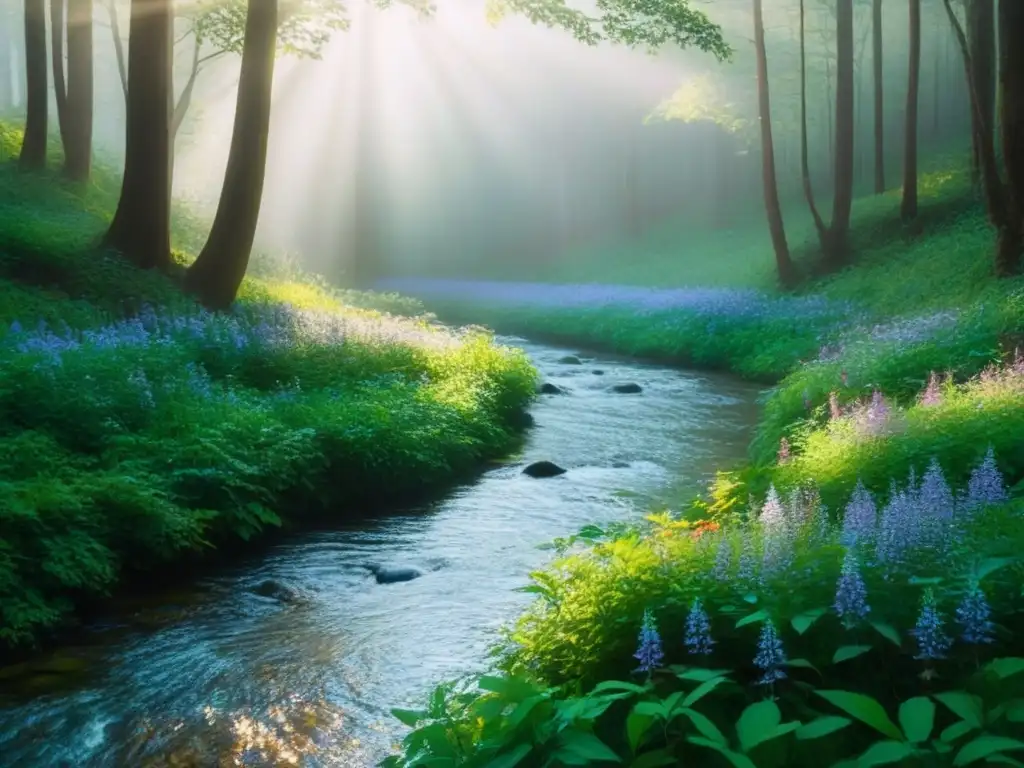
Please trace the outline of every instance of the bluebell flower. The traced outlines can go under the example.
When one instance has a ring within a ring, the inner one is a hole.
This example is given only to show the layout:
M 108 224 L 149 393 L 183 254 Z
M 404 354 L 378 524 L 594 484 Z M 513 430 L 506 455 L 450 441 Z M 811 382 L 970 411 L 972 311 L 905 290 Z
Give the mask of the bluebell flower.
M 715 642 L 711 635 L 709 617 L 701 602 L 700 598 L 696 598 L 692 604 L 686 621 L 685 643 L 690 653 L 696 655 L 709 655 Z
M 964 505 L 965 511 L 971 511 L 986 505 L 1002 503 L 1007 501 L 1008 497 L 1003 478 L 995 462 L 993 449 L 989 447 L 983 460 L 972 472 L 968 484 L 967 496 Z
M 728 537 L 721 534 L 718 538 L 718 544 L 712 573 L 715 578 L 720 581 L 728 581 L 730 573 L 730 568 L 732 561 L 732 544 Z
M 921 608 L 915 627 L 911 632 L 917 641 L 918 652 L 915 658 L 919 660 L 931 661 L 944 659 L 952 644 L 951 640 L 944 630 L 945 623 L 938 609 L 936 598 L 933 590 L 927 589 L 922 599 Z
M 764 685 L 769 685 L 786 678 L 785 667 L 787 660 L 780 638 L 771 620 L 767 620 L 763 624 L 759 640 L 758 651 L 754 659 L 754 663 L 762 672 L 762 676 L 758 683 Z
M 742 542 L 738 566 L 737 579 L 742 583 L 748 585 L 755 585 L 758 575 L 755 560 L 755 556 L 753 536 L 749 528 L 744 528 L 742 535 Z
M 961 638 L 964 643 L 975 645 L 986 644 L 994 642 L 994 624 L 990 621 L 991 610 L 986 597 L 978 582 L 974 580 L 968 590 L 956 611 L 957 620 L 962 629 Z
M 878 524 L 878 519 L 877 509 L 873 498 L 864 485 L 862 481 L 858 479 L 850 500 L 844 511 L 841 539 L 843 544 L 849 547 L 861 542 L 869 541 L 874 538 Z
M 867 590 L 861 575 L 854 549 L 848 549 L 845 555 L 837 585 L 834 608 L 846 627 L 851 628 L 866 617 L 870 611 L 870 607 L 867 602 Z
M 917 501 L 924 517 L 941 521 L 948 521 L 952 519 L 954 512 L 954 496 L 945 479 L 941 467 L 936 458 L 932 459 L 917 491 Z
M 638 649 L 635 656 L 640 662 L 639 671 L 650 672 L 659 667 L 663 660 L 662 642 L 658 632 L 653 614 L 650 609 L 645 609 L 642 627 L 639 636 Z

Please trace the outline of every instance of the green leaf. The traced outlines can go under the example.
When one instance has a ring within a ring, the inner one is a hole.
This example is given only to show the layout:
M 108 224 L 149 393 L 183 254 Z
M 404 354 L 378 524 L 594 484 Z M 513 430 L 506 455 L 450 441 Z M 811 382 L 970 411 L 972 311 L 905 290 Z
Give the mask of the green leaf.
M 1006 703 L 1006 717 L 1009 722 L 1018 723 L 1024 723 L 1024 700 L 1018 699 Z
M 653 751 L 644 753 L 640 755 L 630 763 L 630 768 L 658 768 L 662 766 L 677 765 L 677 759 L 675 756 L 663 749 Z
M 992 573 L 1002 568 L 1016 563 L 1019 559 L 1015 557 L 1005 557 L 1003 558 L 991 558 L 981 563 L 974 573 L 975 578 L 980 581 Z
M 963 720 L 976 728 L 981 728 L 984 723 L 984 706 L 982 700 L 978 697 L 963 691 L 949 691 L 933 695 L 935 698 L 942 703 Z
M 992 660 L 983 669 L 987 672 L 993 674 L 1000 679 L 1004 679 L 1011 676 L 1024 672 L 1024 658 L 1016 657 L 1005 657 Z
M 728 742 L 726 738 L 710 719 L 695 710 L 689 709 L 681 709 L 680 713 L 689 719 L 692 724 L 702 735 L 706 739 L 725 746 Z
M 847 718 L 839 716 L 823 716 L 801 726 L 796 732 L 797 739 L 802 740 L 811 740 L 823 737 L 840 730 L 850 725 L 853 721 Z
M 1024 762 L 1019 761 L 1006 755 L 998 754 L 985 759 L 987 764 L 995 764 L 1011 766 L 1015 768 L 1024 768 Z
M 642 742 L 644 737 L 656 720 L 654 716 L 640 712 L 634 709 L 627 718 L 626 723 L 627 739 L 632 753 L 636 754 L 639 746 Z
M 936 706 L 928 697 L 915 697 L 901 704 L 898 714 L 900 724 L 908 741 L 912 743 L 920 743 L 928 740 L 934 727 Z
M 879 741 L 867 749 L 856 761 L 857 768 L 870 768 L 870 766 L 887 765 L 900 762 L 914 753 L 914 749 L 909 743 L 902 741 Z
M 793 658 L 795 659 L 790 659 L 785 662 L 785 666 L 795 668 L 804 668 L 813 670 L 820 675 L 820 672 L 809 660 L 801 658 Z
M 944 581 L 944 577 L 917 577 L 915 576 L 910 578 L 908 582 L 910 585 L 921 586 L 935 586 L 940 584 Z
M 940 735 L 940 741 L 950 743 L 969 733 L 976 728 L 969 723 L 964 721 L 960 721 L 944 728 Z
M 688 741 L 694 745 L 707 747 L 718 752 L 729 761 L 734 768 L 757 768 L 755 764 L 745 755 L 730 750 L 726 745 L 707 739 L 699 737 L 689 737 Z
M 832 659 L 832 663 L 837 664 L 855 658 L 868 652 L 872 649 L 872 646 L 856 645 L 844 646 L 837 649 Z
M 565 763 L 577 765 L 587 765 L 593 762 L 621 762 L 621 758 L 607 745 L 592 733 L 576 730 L 563 731 L 559 738 L 559 744 L 556 754 L 558 758 Z M 585 762 L 570 762 L 575 760 L 581 760 Z
M 758 596 L 755 594 L 746 594 L 742 599 L 746 602 L 752 605 L 756 605 L 758 601 Z
M 596 684 L 590 693 L 599 693 L 607 691 L 626 691 L 639 694 L 645 692 L 649 686 L 640 685 L 632 683 L 619 681 L 609 680 Z
M 729 674 L 732 670 L 718 670 L 695 667 L 688 668 L 681 665 L 674 665 L 671 669 L 679 679 L 694 682 L 703 682 Z
M 682 704 L 685 707 L 690 707 L 710 692 L 719 685 L 729 680 L 724 677 L 717 677 L 702 683 L 687 695 Z
M 871 697 L 861 694 L 838 690 L 819 690 L 815 693 L 856 719 L 866 724 L 888 737 L 897 740 L 902 740 L 903 735 L 899 728 L 893 723 L 880 703 Z
M 1004 752 L 1024 749 L 1024 742 L 1006 737 L 987 735 L 981 735 L 965 745 L 957 754 L 953 762 L 953 766 L 964 766 L 976 761 Z
M 488 760 L 488 768 L 513 768 L 523 760 L 532 750 L 532 745 L 526 743 L 517 745 L 515 749 L 510 752 Z
M 741 619 L 736 623 L 735 627 L 738 628 L 751 624 L 765 621 L 769 618 L 768 614 L 765 610 L 760 610 Z
M 736 723 L 736 729 L 741 748 L 745 752 L 749 752 L 762 742 L 772 739 L 781 722 L 781 712 L 775 702 L 770 700 L 766 700 L 752 704 L 745 708 Z
M 790 621 L 793 628 L 798 634 L 802 635 L 822 616 L 827 612 L 823 609 L 817 609 L 805 612 L 795 617 Z
M 662 719 L 664 716 L 664 711 L 660 701 L 655 701 L 645 700 L 637 703 L 633 710 L 638 714 L 651 717 L 657 719 Z
M 415 727 L 420 722 L 427 719 L 427 711 L 400 709 L 396 708 L 391 710 L 391 715 L 397 719 L 405 725 L 409 727 Z
M 901 639 L 898 632 L 890 625 L 884 622 L 872 621 L 870 624 L 878 633 L 898 647 L 902 647 Z

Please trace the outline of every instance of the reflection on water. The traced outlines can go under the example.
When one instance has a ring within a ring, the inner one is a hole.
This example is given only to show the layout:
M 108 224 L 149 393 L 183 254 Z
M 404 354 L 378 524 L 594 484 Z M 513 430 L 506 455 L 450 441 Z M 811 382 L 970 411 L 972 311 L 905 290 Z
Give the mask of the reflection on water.
M 567 395 L 543 396 L 533 409 L 536 421 L 520 462 L 498 467 L 439 503 L 342 528 L 296 536 L 195 586 L 186 597 L 172 596 L 159 608 L 124 617 L 124 626 L 98 628 L 89 647 L 66 650 L 62 658 L 83 659 L 88 672 L 68 686 L 45 687 L 63 679 L 53 672 L 33 677 L 34 696 L 13 698 L 0 711 L 0 766 L 76 766 L 371 766 L 403 735 L 389 714 L 390 707 L 416 705 L 432 683 L 483 667 L 497 628 L 530 599 L 514 591 L 549 555 L 535 546 L 591 523 L 605 523 L 636 512 L 618 490 L 651 499 L 682 477 L 694 483 L 743 454 L 754 418 L 755 389 L 731 380 L 606 359 L 570 365 L 557 362 L 568 351 L 516 342 L 528 350 L 547 380 L 571 390 Z M 422 579 L 379 586 L 364 566 L 368 563 L 415 566 L 426 572 Z M 297 589 L 303 598 L 287 604 L 251 593 L 252 586 L 271 578 Z M 521 475 L 522 463 L 547 458 L 570 470 L 559 478 L 536 480 Z M 639 395 L 614 394 L 611 385 L 638 382 L 645 390 Z

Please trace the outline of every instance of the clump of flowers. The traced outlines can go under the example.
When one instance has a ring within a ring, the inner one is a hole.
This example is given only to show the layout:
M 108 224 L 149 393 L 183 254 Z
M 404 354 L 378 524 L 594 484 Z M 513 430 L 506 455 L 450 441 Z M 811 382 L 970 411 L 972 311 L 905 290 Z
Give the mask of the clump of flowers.
M 711 654 L 714 643 L 710 629 L 710 619 L 700 599 L 696 598 L 692 604 L 686 621 L 685 644 L 690 654 L 706 656 Z
M 1009 499 L 1002 476 L 996 464 L 993 449 L 989 447 L 981 464 L 973 470 L 968 483 L 966 498 L 962 502 L 962 507 L 967 511 L 972 511 L 982 506 L 1003 503 Z
M 990 620 L 991 610 L 984 592 L 975 579 L 970 585 L 968 590 L 956 611 L 956 617 L 962 631 L 960 637 L 963 642 L 970 645 L 978 645 L 992 643 L 994 639 L 994 623 Z
M 938 375 L 933 371 L 929 377 L 927 385 L 920 398 L 920 405 L 928 407 L 935 406 L 941 404 L 942 400 L 942 393 L 940 387 L 940 381 Z
M 770 685 L 787 678 L 785 668 L 787 658 L 780 638 L 772 620 L 767 620 L 763 624 L 759 640 L 757 653 L 754 659 L 755 666 L 761 670 L 762 676 L 757 682 L 762 685 Z
M 861 574 L 856 555 L 853 549 L 848 549 L 844 557 L 841 573 L 837 586 L 834 607 L 838 615 L 847 629 L 853 628 L 856 624 L 865 619 L 871 610 L 867 600 L 867 590 Z
M 875 536 L 878 524 L 877 515 L 877 510 L 874 500 L 860 479 L 858 480 L 850 500 L 845 509 L 843 518 L 841 540 L 848 547 L 852 547 L 861 542 L 871 541 Z
M 639 637 L 638 648 L 634 656 L 640 663 L 638 671 L 649 673 L 660 666 L 664 658 L 661 639 L 653 613 L 650 609 L 646 609 Z
M 922 598 L 920 612 L 915 626 L 911 633 L 917 642 L 917 652 L 915 659 L 926 661 L 944 660 L 952 644 L 952 640 L 945 631 L 945 622 L 938 608 L 934 590 L 927 589 Z

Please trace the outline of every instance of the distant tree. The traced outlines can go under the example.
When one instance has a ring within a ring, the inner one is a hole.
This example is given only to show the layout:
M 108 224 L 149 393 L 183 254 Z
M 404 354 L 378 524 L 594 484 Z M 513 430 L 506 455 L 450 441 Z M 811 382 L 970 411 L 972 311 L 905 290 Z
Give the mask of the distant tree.
M 93 114 L 93 13 L 92 0 L 67 0 L 67 13 L 65 17 L 65 0 L 51 0 L 51 48 L 55 95 L 60 133 L 65 155 L 64 173 L 75 182 L 88 180 L 91 170 Z M 65 33 L 67 41 L 67 73 L 65 78 L 64 43 Z
M 795 281 L 796 276 L 787 241 L 777 182 L 774 143 L 772 129 L 770 95 L 764 27 L 762 0 L 753 0 L 753 13 L 755 44 L 757 59 L 757 79 L 762 165 L 762 179 L 765 208 L 775 256 L 778 279 L 783 286 L 791 286 Z
M 918 209 L 918 121 L 921 57 L 921 0 L 909 0 L 909 57 L 908 82 L 905 121 L 903 184 L 901 208 L 901 218 L 905 221 L 911 221 L 917 217 Z
M 46 164 L 48 132 L 48 80 L 45 0 L 25 0 L 24 19 L 26 85 L 26 121 L 23 141 L 18 166 L 24 170 L 42 170 Z
M 12 35 L 12 8 L 6 7 L 0 11 L 0 113 L 6 112 L 14 106 L 13 91 L 13 75 L 11 63 Z
M 883 15 L 883 0 L 873 0 L 872 6 L 873 67 L 874 101 L 874 190 L 876 194 L 883 194 L 886 188 L 885 175 L 885 133 L 884 108 Z
M 105 240 L 108 245 L 118 250 L 128 259 L 144 268 L 165 268 L 170 264 L 170 209 L 171 179 L 170 130 L 171 68 L 173 21 L 173 0 L 132 0 L 128 60 L 128 87 L 125 166 L 119 203 Z
M 974 90 L 977 98 L 978 110 L 972 110 L 972 120 L 978 123 L 972 130 L 973 157 L 972 172 L 975 183 L 980 183 L 981 173 L 979 138 L 982 134 L 993 135 L 995 127 L 996 81 L 996 57 L 997 53 L 995 19 L 995 0 L 965 0 L 967 12 L 966 16 L 967 24 L 968 45 L 973 65 L 973 78 L 968 87 Z

